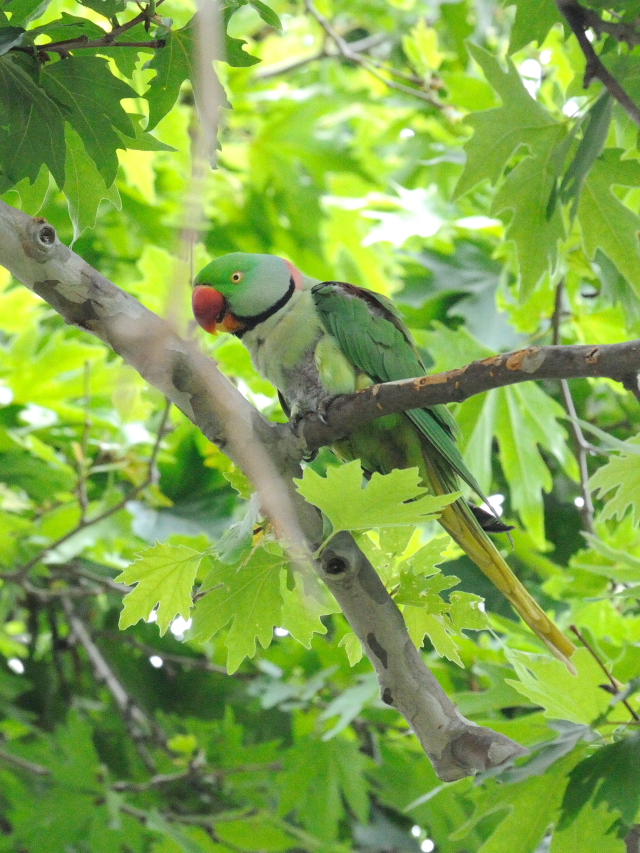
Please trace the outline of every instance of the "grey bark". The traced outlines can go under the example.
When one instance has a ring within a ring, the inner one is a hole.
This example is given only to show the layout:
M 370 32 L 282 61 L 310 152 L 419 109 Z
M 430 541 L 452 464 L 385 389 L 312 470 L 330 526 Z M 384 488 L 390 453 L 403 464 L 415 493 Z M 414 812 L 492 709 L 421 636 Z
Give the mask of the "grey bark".
M 218 371 L 213 360 L 203 355 L 192 342 L 180 338 L 167 323 L 114 285 L 59 241 L 53 228 L 43 219 L 30 217 L 0 201 L 0 262 L 22 283 L 46 300 L 66 321 L 100 338 L 148 381 L 166 395 L 210 440 L 218 445 L 250 478 L 260 494 L 262 505 L 295 562 L 312 565 L 334 595 L 376 670 L 383 700 L 394 707 L 406 718 L 443 781 L 451 781 L 500 765 L 528 751 L 508 738 L 463 718 L 446 695 L 410 640 L 401 614 L 373 568 L 348 534 L 338 534 L 323 553 L 322 562 L 313 561 L 310 555 L 321 540 L 322 527 L 320 514 L 295 491 L 291 478 L 300 476 L 301 442 L 286 425 L 268 423 Z

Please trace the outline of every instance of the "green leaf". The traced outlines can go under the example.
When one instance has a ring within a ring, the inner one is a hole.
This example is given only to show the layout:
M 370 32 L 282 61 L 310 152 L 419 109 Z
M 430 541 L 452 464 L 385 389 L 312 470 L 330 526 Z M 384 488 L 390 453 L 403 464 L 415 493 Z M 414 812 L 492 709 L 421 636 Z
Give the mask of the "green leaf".
M 496 184 L 510 158 L 523 145 L 527 145 L 535 156 L 540 143 L 546 146 L 548 137 L 540 131 L 558 126 L 556 120 L 530 96 L 512 62 L 507 59 L 507 72 L 503 70 L 497 58 L 475 45 L 470 43 L 469 50 L 484 72 L 487 79 L 502 100 L 503 106 L 468 116 L 466 120 L 474 129 L 474 135 L 466 145 L 467 163 L 456 188 L 456 196 L 463 195 L 487 177 L 492 184 Z M 547 208 L 545 199 L 543 211 Z
M 46 65 L 42 75 L 42 85 L 51 96 L 68 109 L 65 117 L 81 138 L 87 153 L 94 161 L 108 187 L 112 184 L 116 176 L 118 165 L 116 149 L 123 147 L 118 131 L 128 136 L 136 136 L 131 121 L 120 102 L 125 98 L 138 97 L 134 89 L 111 73 L 107 60 L 95 57 L 72 57 L 66 60 Z
M 628 827 L 635 822 L 640 804 L 640 787 L 637 783 L 637 774 L 640 763 L 640 734 L 636 733 L 630 737 L 602 747 L 591 756 L 576 766 L 570 775 L 570 780 L 563 803 L 563 817 L 560 825 L 561 829 L 572 826 L 586 804 L 591 801 L 595 810 L 604 802 L 610 811 L 618 811 Z
M 20 27 L 11 26 L 0 28 L 0 55 L 7 53 L 13 47 L 22 43 L 25 31 Z
M 155 52 L 154 56 L 144 67 L 155 71 L 156 75 L 150 82 L 149 87 L 145 95 L 149 103 L 149 121 L 146 129 L 151 131 L 172 108 L 178 98 L 182 84 L 187 79 L 197 86 L 197 80 L 194 76 L 194 35 L 197 24 L 197 16 L 193 17 L 185 26 L 178 30 L 159 31 L 156 36 L 165 39 L 165 46 Z M 206 97 L 215 98 L 223 107 L 228 105 L 224 91 L 214 74 L 217 93 L 208 92 Z M 196 88 L 196 102 L 199 97 Z M 217 55 L 214 59 L 222 59 Z
M 99 205 L 104 198 L 108 200 L 119 210 L 121 206 L 120 197 L 116 186 L 107 187 L 92 158 L 87 155 L 81 139 L 68 123 L 65 128 L 66 151 L 64 192 L 67 199 L 74 232 L 74 242 L 84 230 L 94 226 Z
M 519 680 L 506 679 L 508 683 L 535 704 L 545 708 L 545 716 L 589 725 L 607 711 L 610 703 L 610 695 L 601 688 L 603 673 L 588 651 L 583 648 L 578 649 L 571 659 L 578 671 L 578 676 L 572 676 L 562 662 L 549 657 L 505 648 L 505 654 L 517 673 Z
M 304 577 L 297 572 L 293 572 L 294 584 L 292 590 L 287 583 L 287 576 L 284 572 L 281 579 L 282 611 L 280 619 L 280 626 L 286 629 L 300 643 L 307 648 L 311 648 L 313 635 L 317 633 L 323 635 L 327 633 L 327 629 L 320 618 L 334 612 L 340 612 L 340 608 L 328 591 L 325 585 L 321 583 L 316 576 Z
M 275 29 L 282 30 L 282 24 L 276 12 L 260 0 L 250 0 L 250 4 L 258 13 L 264 22 Z
M 640 524 L 640 457 L 635 452 L 612 455 L 607 463 L 601 466 L 589 480 L 589 485 L 595 497 L 607 500 L 598 515 L 599 519 L 604 521 L 614 519 L 620 522 L 631 508 L 631 516 L 635 525 Z
M 474 594 L 460 591 L 452 592 L 449 598 L 450 605 L 449 614 L 455 629 L 459 632 L 463 630 L 480 630 L 490 628 L 490 623 L 488 617 L 483 608 L 483 598 Z
M 320 720 L 325 721 L 339 715 L 339 719 L 331 729 L 322 736 L 322 740 L 326 741 L 331 739 L 344 729 L 359 715 L 366 704 L 378 698 L 379 694 L 379 687 L 375 674 L 370 673 L 359 678 L 355 684 L 345 690 L 327 706 L 320 716 Z
M 578 211 L 578 215 L 586 252 L 591 259 L 599 248 L 609 257 L 635 290 L 636 294 L 640 295 L 640 248 L 637 234 L 640 230 L 640 217 L 621 202 L 612 191 L 613 186 L 637 186 L 640 182 L 640 163 L 636 160 L 620 160 L 623 153 L 620 149 L 606 149 L 594 164 L 584 184 Z
M 502 786 L 494 782 L 486 784 L 479 797 L 473 817 L 450 837 L 456 839 L 461 838 L 482 819 L 497 813 L 507 813 L 482 845 L 477 849 L 477 853 L 503 853 L 517 845 L 518 853 L 535 853 L 547 832 L 558 819 L 563 796 L 568 783 L 568 773 L 577 760 L 573 754 L 554 763 L 544 775 L 531 777 L 515 784 Z
M 516 246 L 523 301 L 529 296 L 542 276 L 547 272 L 554 272 L 558 258 L 558 243 L 566 234 L 560 209 L 556 205 L 550 212 L 548 202 L 555 188 L 560 164 L 558 160 L 557 150 L 565 134 L 564 128 L 556 125 L 529 132 L 527 137 L 534 155 L 523 159 L 508 175 L 496 196 L 491 212 L 500 215 L 508 211 L 507 239 L 513 240 Z
M 55 733 L 46 739 L 33 739 L 31 743 L 16 744 L 12 749 L 18 756 L 46 767 L 50 773 L 42 779 L 37 796 L 26 796 L 14 801 L 10 810 L 12 829 L 11 841 L 13 849 L 45 850 L 51 853 L 66 853 L 71 849 L 78 848 L 95 828 L 104 835 L 108 830 L 108 811 L 99 801 L 105 788 L 99 777 L 101 764 L 92 741 L 92 725 L 71 708 L 66 724 L 57 727 Z
M 308 831 L 327 841 L 333 841 L 337 838 L 339 822 L 345 815 L 345 801 L 361 823 L 366 823 L 368 809 L 367 784 L 364 775 L 365 757 L 356 743 L 343 737 L 337 737 L 327 741 L 320 741 L 308 736 L 299 739 L 286 755 L 284 772 L 279 781 L 281 791 L 280 814 L 285 815 L 294 810 L 298 819 Z
M 230 845 L 232 849 L 241 849 L 245 851 L 256 851 L 256 853 L 273 853 L 290 850 L 298 846 L 295 837 L 283 831 L 269 814 L 258 814 L 244 819 L 221 822 L 215 825 L 216 836 L 222 841 Z M 225 846 L 224 850 L 230 849 Z
M 66 109 L 48 94 L 37 82 L 38 68 L 32 58 L 22 55 L 8 54 L 0 58 L 0 111 L 3 117 L 0 129 L 0 192 L 5 190 L 26 176 L 33 183 L 37 179 L 42 163 L 46 164 L 60 188 L 64 183 L 64 163 L 65 155 L 63 123 L 67 113 Z
M 595 161 L 601 154 L 608 134 L 613 106 L 613 97 L 606 91 L 592 106 L 585 117 L 586 126 L 583 135 L 572 160 L 562 180 L 559 191 L 560 197 L 564 203 L 573 202 L 574 212 L 577 206 L 584 182 Z
M 566 443 L 567 435 L 559 420 L 564 414 L 563 409 L 535 384 L 527 383 L 501 389 L 496 414 L 496 432 L 499 444 L 500 461 L 510 486 L 511 501 L 538 546 L 544 547 L 544 518 L 542 492 L 549 492 L 553 486 L 549 469 L 540 452 L 540 447 L 552 453 L 571 477 L 577 480 L 577 464 Z
M 35 182 L 31 183 L 28 178 L 24 178 L 13 187 L 12 191 L 20 195 L 20 206 L 23 211 L 34 216 L 39 212 L 46 197 L 49 188 L 50 180 L 50 175 L 48 170 L 43 164 Z
M 539 47 L 543 43 L 551 27 L 563 20 L 558 10 L 554 0 L 516 0 L 516 17 L 512 28 L 509 46 L 509 55 L 514 54 L 533 41 L 537 41 Z M 506 0 L 505 5 L 512 5 L 511 0 Z
M 228 471 L 222 471 L 224 477 L 238 494 L 241 497 L 247 500 L 254 494 L 255 488 L 246 475 L 236 466 L 235 465 Z
M 627 551 L 612 547 L 594 535 L 583 532 L 583 536 L 591 548 L 590 552 L 580 551 L 571 558 L 571 565 L 582 570 L 603 576 L 614 580 L 618 583 L 626 583 L 631 584 L 640 583 L 640 559 Z M 594 555 L 599 555 L 602 559 L 598 560 Z
M 274 627 L 279 626 L 282 607 L 280 588 L 280 573 L 286 562 L 282 555 L 271 553 L 263 547 L 254 551 L 243 566 L 229 566 L 216 561 L 203 583 L 203 589 L 210 590 L 197 604 L 193 614 L 194 632 L 200 642 L 206 642 L 228 623 L 232 622 L 226 641 L 228 650 L 227 667 L 229 673 L 235 672 L 245 657 L 253 658 L 256 651 L 256 638 L 265 649 L 272 641 Z
M 125 596 L 123 610 L 120 617 L 119 626 L 121 630 L 135 624 L 141 619 L 146 621 L 154 608 L 158 605 L 157 620 L 161 636 L 165 633 L 173 620 L 179 615 L 188 620 L 193 603 L 191 592 L 199 564 L 202 557 L 201 553 L 181 545 L 176 546 L 158 543 L 137 556 L 139 558 L 120 574 L 116 580 L 123 583 L 138 585 Z
M 403 615 L 408 631 L 413 643 L 418 649 L 422 646 L 425 634 L 428 636 L 435 650 L 441 657 L 445 657 L 462 668 L 463 664 L 458 653 L 458 646 L 453 637 L 456 633 L 441 615 L 430 613 L 423 609 L 406 605 L 403 609 Z
M 460 493 L 434 497 L 426 494 L 426 489 L 421 485 L 418 469 L 396 469 L 387 475 L 373 474 L 369 482 L 363 486 L 363 472 L 359 461 L 355 460 L 344 465 L 327 469 L 327 477 L 322 477 L 310 468 L 306 469 L 302 479 L 295 480 L 297 490 L 310 503 L 318 507 L 327 517 L 332 525 L 332 533 L 383 527 L 422 523 L 459 497 Z
M 562 829 L 556 828 L 552 838 L 549 853 L 585 853 L 597 841 L 598 853 L 627 853 L 627 847 L 623 839 L 617 836 L 617 820 L 616 815 L 609 812 L 603 807 L 594 808 L 591 803 L 585 803 L 573 821 Z M 575 772 L 583 765 L 578 765 Z M 566 797 L 571 792 L 568 788 Z
M 89 8 L 111 21 L 116 14 L 116 13 L 124 11 L 126 4 L 126 0 L 78 0 L 82 5 Z
M 24 26 L 43 14 L 52 0 L 9 0 L 3 4 L 2 12 L 11 13 L 11 22 L 13 26 Z
M 116 132 L 124 144 L 120 147 L 128 149 L 147 151 L 176 151 L 177 149 L 158 140 L 140 126 L 140 122 L 144 117 L 128 114 L 132 122 L 135 134 L 134 138 L 124 134 L 116 128 Z
M 94 22 L 82 17 L 71 15 L 63 11 L 60 18 L 43 25 L 29 29 L 30 38 L 40 34 L 45 34 L 53 41 L 59 41 L 85 37 L 89 39 L 103 38 L 105 34 L 104 29 Z
M 343 636 L 338 645 L 345 650 L 349 663 L 352 667 L 362 659 L 364 653 L 362 645 L 359 639 L 355 633 L 349 632 Z
M 154 57 L 143 67 L 156 71 L 156 76 L 151 80 L 145 96 L 149 103 L 149 120 L 146 131 L 152 130 L 171 109 L 177 100 L 182 83 L 187 79 L 192 79 L 193 71 L 193 34 L 195 30 L 196 20 L 194 16 L 183 28 L 176 30 L 159 31 L 156 36 L 165 39 L 165 46 L 155 52 Z

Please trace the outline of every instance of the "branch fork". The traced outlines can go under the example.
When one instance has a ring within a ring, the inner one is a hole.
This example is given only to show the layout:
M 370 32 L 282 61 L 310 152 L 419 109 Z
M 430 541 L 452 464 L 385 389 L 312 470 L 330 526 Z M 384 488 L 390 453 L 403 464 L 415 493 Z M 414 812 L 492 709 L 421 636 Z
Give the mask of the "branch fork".
M 263 508 L 298 566 L 315 570 L 334 595 L 376 669 L 382 698 L 405 717 L 443 780 L 450 781 L 501 766 L 527 753 L 525 749 L 505 736 L 466 720 L 449 700 L 410 639 L 402 616 L 370 563 L 347 532 L 336 535 L 317 561 L 311 559 L 314 544 L 322 540 L 322 520 L 319 512 L 295 491 L 292 480 L 300 475 L 301 444 L 288 425 L 268 422 L 218 371 L 213 360 L 202 354 L 192 342 L 181 339 L 170 325 L 110 282 L 59 241 L 52 226 L 0 202 L 0 263 L 45 300 L 67 321 L 100 338 L 179 408 L 248 475 L 259 493 Z M 317 447 L 384 413 L 465 398 L 489 388 L 537 378 L 612 375 L 611 359 L 616 347 L 540 347 L 483 360 L 459 371 L 379 386 L 335 401 L 327 414 L 327 424 L 309 419 L 304 434 L 308 446 Z M 640 365 L 640 343 L 626 345 L 625 375 L 637 372 Z M 82 627 L 69 601 L 65 601 L 76 637 L 83 642 Z

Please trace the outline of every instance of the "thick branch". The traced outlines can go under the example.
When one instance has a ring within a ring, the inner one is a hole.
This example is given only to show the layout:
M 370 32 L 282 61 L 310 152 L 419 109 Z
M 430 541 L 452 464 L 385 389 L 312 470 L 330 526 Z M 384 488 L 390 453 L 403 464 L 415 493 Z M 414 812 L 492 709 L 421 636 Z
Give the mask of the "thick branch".
M 321 516 L 294 491 L 291 475 L 299 473 L 300 443 L 287 426 L 268 423 L 217 370 L 213 361 L 175 334 L 169 325 L 116 287 L 58 241 L 54 229 L 42 219 L 29 217 L 0 201 L 0 263 L 53 306 L 68 321 L 98 336 L 171 400 L 213 441 L 241 467 L 258 488 L 264 506 L 289 548 L 294 543 L 294 553 L 303 554 L 319 544 L 322 534 Z M 443 780 L 454 780 L 501 764 L 526 752 L 504 736 L 478 726 L 461 716 L 433 677 L 410 640 L 402 617 L 375 571 L 347 534 L 335 538 L 324 553 L 324 565 L 313 564 L 316 571 L 327 583 L 367 651 L 378 674 L 383 698 L 406 717 Z M 63 600 L 74 632 L 91 657 L 94 648 L 67 599 Z
M 425 667 L 420 654 L 409 637 L 402 615 L 389 595 L 377 573 L 373 571 L 351 537 L 343 533 L 335 536 L 323 553 L 321 575 L 341 607 L 347 619 L 362 643 L 378 677 L 382 700 L 399 711 L 411 726 L 442 781 L 453 781 L 468 775 L 470 767 L 477 771 L 501 764 L 529 752 L 505 736 L 474 724 L 462 716 L 450 702 L 431 671 Z
M 609 378 L 622 383 L 629 390 L 638 388 L 638 374 L 640 370 L 640 339 L 625 343 L 609 345 L 580 345 L 529 347 L 522 350 L 490 357 L 447 372 L 377 385 L 336 399 L 329 408 L 324 421 L 312 413 L 305 420 L 300 430 L 308 448 L 315 449 L 329 444 L 378 417 L 442 403 L 461 402 L 477 394 L 509 385 L 532 380 L 586 378 Z

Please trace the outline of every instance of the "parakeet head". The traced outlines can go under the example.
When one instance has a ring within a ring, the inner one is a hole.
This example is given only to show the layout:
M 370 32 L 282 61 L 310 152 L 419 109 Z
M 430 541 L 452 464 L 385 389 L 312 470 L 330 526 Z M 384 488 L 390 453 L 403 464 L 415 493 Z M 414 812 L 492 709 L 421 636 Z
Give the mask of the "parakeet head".
M 302 287 L 302 275 L 291 263 L 277 256 L 258 254 L 232 253 L 216 259 L 201 270 L 195 278 L 192 299 L 193 313 L 199 325 L 208 332 L 228 331 L 239 335 L 253 328 L 284 306 L 296 290 Z

